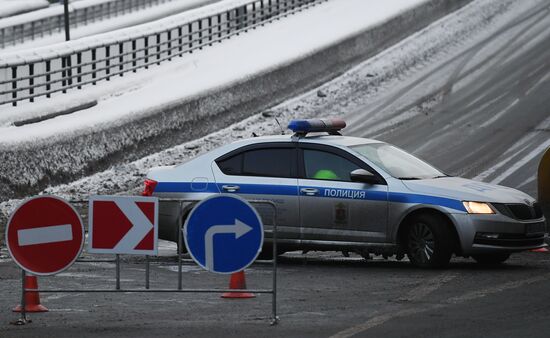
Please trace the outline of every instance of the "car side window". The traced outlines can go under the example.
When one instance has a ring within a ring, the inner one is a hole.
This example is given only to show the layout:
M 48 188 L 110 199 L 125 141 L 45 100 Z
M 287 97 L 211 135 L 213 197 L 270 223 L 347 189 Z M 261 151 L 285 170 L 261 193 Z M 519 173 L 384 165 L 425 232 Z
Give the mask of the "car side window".
M 233 156 L 221 161 L 218 161 L 217 164 L 220 169 L 224 174 L 229 175 L 241 175 L 242 173 L 242 161 L 243 155 L 241 152 L 240 154 Z
M 259 176 L 268 177 L 280 177 L 289 178 L 294 177 L 292 167 L 295 166 L 295 149 L 291 148 L 261 148 L 242 152 L 229 158 L 217 162 L 220 169 L 224 174 L 229 175 Z
M 304 159 L 304 163 L 305 175 L 307 179 L 313 179 L 330 180 L 351 182 L 350 173 L 352 171 L 360 168 L 359 166 L 348 160 L 338 155 L 328 152 L 318 150 L 304 149 L 303 153 Z

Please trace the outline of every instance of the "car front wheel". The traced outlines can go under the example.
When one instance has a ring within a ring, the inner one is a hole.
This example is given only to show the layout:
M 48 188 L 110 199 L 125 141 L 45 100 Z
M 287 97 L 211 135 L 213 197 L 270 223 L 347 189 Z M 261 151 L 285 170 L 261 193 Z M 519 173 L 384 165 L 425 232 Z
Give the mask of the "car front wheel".
M 453 252 L 454 243 L 452 234 L 448 222 L 442 216 L 427 214 L 423 214 L 415 217 L 409 225 L 407 237 L 407 252 L 411 263 L 419 267 L 426 268 L 439 268 L 447 266 L 449 262 Z

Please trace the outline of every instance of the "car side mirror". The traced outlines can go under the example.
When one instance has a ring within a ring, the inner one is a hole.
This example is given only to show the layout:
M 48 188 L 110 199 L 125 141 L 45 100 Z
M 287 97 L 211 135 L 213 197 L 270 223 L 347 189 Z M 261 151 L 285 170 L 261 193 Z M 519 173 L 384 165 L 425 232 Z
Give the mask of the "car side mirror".
M 372 173 L 364 169 L 355 169 L 357 170 L 353 170 L 350 174 L 351 181 L 356 182 L 360 182 L 370 184 L 376 184 L 380 183 L 380 182 L 379 178 Z

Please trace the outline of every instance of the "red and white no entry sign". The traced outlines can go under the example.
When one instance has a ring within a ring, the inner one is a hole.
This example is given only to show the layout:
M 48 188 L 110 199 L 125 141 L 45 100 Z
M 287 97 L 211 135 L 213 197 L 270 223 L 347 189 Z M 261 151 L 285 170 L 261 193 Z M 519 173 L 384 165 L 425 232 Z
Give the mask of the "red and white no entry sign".
M 79 255 L 82 249 L 84 241 L 84 230 L 81 218 L 71 205 L 61 198 L 45 195 L 31 198 L 25 201 L 14 211 L 9 220 L 6 231 L 6 242 L 10 255 L 21 268 L 33 274 L 40 275 L 51 275 L 62 271 L 72 265 Z
M 126 254 L 157 255 L 158 223 L 158 201 L 157 197 L 119 196 L 92 196 L 89 200 L 89 231 L 88 252 L 93 253 Z

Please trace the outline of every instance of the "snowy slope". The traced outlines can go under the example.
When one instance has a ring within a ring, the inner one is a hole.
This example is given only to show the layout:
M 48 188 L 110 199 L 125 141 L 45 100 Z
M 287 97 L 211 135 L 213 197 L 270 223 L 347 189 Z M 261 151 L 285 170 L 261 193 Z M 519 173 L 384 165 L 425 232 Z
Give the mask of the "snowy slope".
M 49 2 L 46 0 L 0 0 L 0 18 L 12 16 L 17 14 L 31 11 L 47 7 L 49 6 Z
M 35 104 L 23 104 L 17 107 L 4 107 L 0 109 L 0 147 L 11 146 L 18 143 L 39 142 L 44 139 L 65 134 L 69 136 L 78 131 L 88 131 L 92 128 L 104 128 L 149 114 L 153 108 L 184 100 L 214 88 L 230 84 L 255 74 L 266 72 L 320 50 L 381 23 L 427 0 L 394 0 L 390 7 L 385 0 L 350 0 L 342 2 L 333 0 L 244 34 L 240 36 L 146 71 L 120 78 L 115 78 L 108 83 L 42 101 L 39 106 Z M 77 113 L 22 127 L 9 126 L 13 121 L 55 111 L 60 107 L 75 105 L 93 99 L 99 100 L 97 106 Z M 347 19 L 338 21 L 339 25 L 326 25 L 335 17 Z M 207 7 L 196 10 L 202 13 L 208 11 Z

